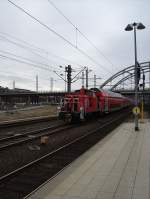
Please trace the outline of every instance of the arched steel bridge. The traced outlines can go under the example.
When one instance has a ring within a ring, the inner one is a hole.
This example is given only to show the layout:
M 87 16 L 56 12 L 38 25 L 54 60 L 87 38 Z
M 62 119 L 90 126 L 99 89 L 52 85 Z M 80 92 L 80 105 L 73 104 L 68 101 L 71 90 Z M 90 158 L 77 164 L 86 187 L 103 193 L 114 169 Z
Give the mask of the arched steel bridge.
M 133 89 L 134 91 L 134 86 L 132 88 L 132 85 L 134 85 L 135 72 L 135 65 L 131 65 L 133 66 L 130 66 L 121 70 L 115 74 L 113 75 L 103 83 L 103 84 L 99 87 L 103 89 L 103 88 L 107 89 L 106 88 L 113 91 L 118 89 L 119 91 L 118 87 L 120 86 L 125 87 L 127 87 L 123 89 L 129 89 L 130 82 L 131 84 L 131 89 L 130 87 L 131 91 Z M 149 73 L 149 81 L 144 83 L 146 83 L 147 86 L 148 84 L 150 88 L 150 61 L 147 62 L 145 62 L 139 63 L 140 67 L 141 75 L 141 77 L 144 70 L 144 74 Z M 131 82 L 128 81 L 130 80 Z

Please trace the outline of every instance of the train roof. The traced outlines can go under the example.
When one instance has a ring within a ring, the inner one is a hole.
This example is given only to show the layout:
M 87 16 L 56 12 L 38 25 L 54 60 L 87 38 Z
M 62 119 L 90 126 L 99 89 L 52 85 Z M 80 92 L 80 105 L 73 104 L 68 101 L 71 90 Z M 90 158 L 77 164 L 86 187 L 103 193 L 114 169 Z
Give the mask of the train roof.
M 125 97 L 121 95 L 121 94 L 110 91 L 102 91 L 106 93 L 107 93 L 108 96 L 115 97 L 122 98 Z
M 82 91 L 84 95 L 85 94 L 89 94 L 92 93 L 90 94 L 95 93 L 100 93 L 101 96 L 113 97 L 117 98 L 115 97 L 120 98 L 125 98 L 125 97 L 118 93 L 113 92 L 108 90 L 106 90 L 95 88 L 88 89 L 84 88 L 80 88 L 82 89 L 75 90 L 73 93 L 67 94 L 67 96 L 70 95 L 76 95 L 81 94 Z
M 117 93 L 107 90 L 100 89 L 96 88 L 92 88 L 89 90 L 93 90 L 97 92 L 100 92 L 102 96 L 115 97 L 122 98 L 125 96 L 120 95 L 122 94 Z

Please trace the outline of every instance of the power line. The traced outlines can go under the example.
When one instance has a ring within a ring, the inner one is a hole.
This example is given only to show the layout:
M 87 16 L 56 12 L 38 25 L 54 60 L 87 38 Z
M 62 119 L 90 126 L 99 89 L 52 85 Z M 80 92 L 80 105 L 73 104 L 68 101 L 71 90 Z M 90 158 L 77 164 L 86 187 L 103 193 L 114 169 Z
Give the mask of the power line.
M 20 60 L 16 59 L 13 61 L 17 61 L 17 60 L 22 63 L 31 64 L 29 65 L 33 64 L 31 65 L 35 66 L 35 64 L 38 68 L 39 67 L 42 69 L 44 69 L 51 70 L 53 73 L 54 71 L 54 69 L 52 70 L 48 68 L 44 68 L 44 67 L 41 68 L 41 64 L 42 65 L 48 67 L 54 67 L 43 63 L 39 63 L 27 58 L 17 55 L 14 54 L 9 52 L 0 50 L 0 52 L 5 54 L 8 55 L 15 56 L 15 57 L 23 59 L 23 60 L 23 62 L 22 61 L 22 60 Z M 7 57 L 8 58 L 12 60 L 14 58 L 10 57 Z M 24 62 L 24 60 L 25 60 L 30 62 L 26 62 Z M 61 72 L 59 71 L 57 70 L 57 72 Z M 3 58 L 7 58 L 5 57 L 3 57 Z M 32 64 L 28 63 L 31 62 L 31 63 Z M 38 65 L 36 64 L 38 64 L 40 65 Z
M 0 30 L 0 34 L 11 38 L 12 39 L 16 40 L 25 44 L 26 45 L 27 45 L 31 48 L 33 49 L 34 47 L 34 50 L 46 53 L 46 50 L 42 49 L 38 47 L 33 44 L 31 44 L 21 39 L 16 37 L 17 36 L 13 36 L 7 33 L 1 32 Z
M 82 67 L 82 65 L 70 60 L 60 56 L 56 55 L 53 53 L 49 51 L 38 47 L 33 44 L 31 44 L 25 41 L 11 35 L 7 33 L 1 32 L 0 31 L 0 35 L 1 33 L 2 35 L 1 37 L 5 39 L 7 41 L 27 50 L 28 50 L 36 55 L 40 56 L 41 57 L 46 60 L 50 60 L 49 59 L 42 56 L 34 52 L 33 53 L 33 49 L 35 52 L 35 50 L 39 52 L 42 52 L 48 56 L 49 54 L 53 56 L 54 57 L 64 60 L 66 63 L 66 61 L 70 63 L 75 64 L 81 67 Z M 29 46 L 24 46 L 23 44 L 19 44 L 13 41 L 12 41 L 5 37 L 3 35 L 10 37 L 12 40 L 12 38 L 27 45 Z
M 35 53 L 33 50 L 35 49 L 32 49 L 29 47 L 23 45 L 19 43 L 17 43 L 14 41 L 12 41 L 4 37 L 1 37 L 8 42 L 13 44 L 24 49 L 29 51 L 37 56 L 38 56 L 47 61 L 51 61 L 55 63 L 57 62 L 50 60 L 49 59 L 42 56 L 38 53 Z M 73 63 L 79 65 L 79 64 L 73 62 L 69 60 L 67 60 L 68 63 L 68 61 Z M 53 53 L 48 52 L 50 51 L 47 51 L 47 55 L 48 54 L 50 53 L 51 55 Z M 54 55 L 53 56 L 60 58 L 59 56 L 53 54 Z M 80 65 L 80 67 L 80 68 L 84 66 Z
M 39 66 L 38 65 L 27 62 L 14 58 L 4 55 L 0 54 L 0 57 L 4 58 L 17 62 L 25 64 L 30 65 L 34 67 L 46 70 L 50 72 L 51 70 L 52 72 L 52 70 L 45 67 Z
M 56 6 L 52 1 L 48 0 L 49 3 L 62 15 L 74 28 L 77 28 L 68 17 L 65 16 L 61 10 L 56 7 Z
M 24 75 L 28 77 L 29 78 L 34 78 L 32 77 L 34 76 L 29 73 L 28 74 L 24 73 L 23 74 L 21 73 L 17 73 L 19 72 L 18 70 L 16 74 L 16 70 L 15 72 L 11 72 L 7 70 L 8 71 L 4 71 L 0 70 L 0 72 L 9 75 L 7 74 L 11 74 L 11 75 L 20 77 L 20 75 L 23 76 L 21 75 L 25 76 Z M 1 65 L 5 65 L 7 66 L 3 68 L 9 69 L 10 67 L 10 65 L 5 62 L 4 62 L 0 60 L 1 61 Z M 5 60 L 7 58 L 5 57 L 1 57 L 1 59 Z M 22 60 L 18 60 L 20 64 L 20 62 Z M 29 71 L 22 71 L 24 72 L 28 72 Z
M 29 51 L 35 55 L 42 58 L 43 59 L 47 61 L 49 60 L 50 61 L 52 60 L 47 59 L 39 54 L 39 53 L 34 52 L 33 49 L 32 49 L 28 47 L 18 43 L 14 41 L 12 41 L 8 39 L 3 37 L 3 39 L 10 43 L 12 43 L 12 44 L 22 48 Z M 1 36 L 0 35 L 0 37 L 1 37 Z
M 63 12 L 58 8 L 56 6 L 51 0 L 48 0 L 48 1 L 60 14 L 61 15 L 74 27 L 76 31 L 77 31 L 91 44 L 97 51 L 100 55 L 101 55 L 114 67 L 113 63 L 105 56 L 107 55 L 103 55 L 105 54 L 101 52 L 92 41 L 88 39 L 88 38 L 85 34 L 81 32 L 79 28 L 73 24 L 73 23 L 69 18 L 65 16 Z
M 48 67 L 53 67 L 49 65 L 44 63 L 34 61 L 28 58 L 22 56 L 16 55 L 12 53 L 5 51 L 0 50 L 0 52 L 6 54 L 17 57 L 18 58 L 20 58 L 28 61 L 34 64 L 42 65 Z
M 10 60 L 25 64 L 30 65 L 34 67 L 49 71 L 54 72 L 54 69 L 52 70 L 49 68 L 42 66 L 41 65 L 44 65 L 49 67 L 53 67 L 54 66 L 45 65 L 47 64 L 38 63 L 30 59 L 17 55 L 14 54 L 9 52 L 3 51 L 0 50 L 0 52 L 14 56 L 18 58 L 24 59 L 25 60 L 20 60 L 12 57 L 0 54 L 0 56 L 1 58 L 10 59 Z M 30 62 L 23 61 L 26 60 Z M 41 64 L 39 65 L 41 66 L 37 65 L 37 64 Z M 59 71 L 57 70 L 57 72 L 61 72 Z
M 22 79 L 24 78 L 20 77 L 21 74 L 17 74 L 9 71 L 6 71 L 0 70 L 0 73 L 3 73 L 0 75 L 5 77 L 8 76 L 8 78 L 10 74 L 10 76 L 15 78 L 16 77 Z M 28 74 L 23 74 L 23 77 L 27 78 L 31 81 L 35 81 L 32 79 L 30 78 L 33 78 L 33 74 L 32 76 Z M 43 81 L 49 81 L 49 79 L 44 77 Z M 55 79 L 52 81 L 59 81 L 63 79 L 61 79 Z
M 112 74 L 112 73 L 103 66 L 96 61 L 86 53 L 82 50 L 78 48 L 72 43 L 64 37 L 51 28 L 47 25 L 45 24 L 41 21 L 32 15 L 24 9 L 16 4 L 10 0 L 7 1 L 12 4 L 12 5 L 16 7 L 27 15 L 34 20 L 47 29 L 51 32 L 56 35 L 67 43 L 71 46 L 77 50 L 82 54 L 87 57 L 94 63 L 98 65 L 106 71 Z
M 2 38 L 8 42 L 13 44 L 24 49 L 28 50 L 37 56 L 41 57 L 42 58 L 46 59 L 46 58 L 35 52 L 30 48 L 21 44 L 18 43 L 14 41 L 12 41 L 4 37 L 2 37 L 0 36 Z

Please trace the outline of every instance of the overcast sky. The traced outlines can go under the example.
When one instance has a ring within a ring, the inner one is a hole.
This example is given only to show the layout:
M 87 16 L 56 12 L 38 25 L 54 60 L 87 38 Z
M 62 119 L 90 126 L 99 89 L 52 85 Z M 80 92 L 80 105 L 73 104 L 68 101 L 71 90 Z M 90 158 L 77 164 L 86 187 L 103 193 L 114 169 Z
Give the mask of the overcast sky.
M 142 22 L 146 27 L 146 29 L 137 31 L 138 62 L 149 61 L 150 43 L 150 14 L 149 12 L 150 4 L 149 0 L 89 0 L 51 0 L 58 9 L 96 46 L 97 50 L 57 11 L 47 0 L 10 0 L 18 5 L 59 34 L 73 45 L 78 47 L 82 52 L 86 53 L 87 56 L 84 55 L 72 46 L 28 16 L 6 0 L 0 0 L 0 85 L 6 87 L 12 88 L 13 79 L 16 81 L 16 87 L 35 90 L 35 76 L 38 75 L 39 81 L 39 90 L 50 90 L 50 78 L 54 77 L 54 89 L 60 90 L 64 89 L 64 82 L 52 71 L 56 70 L 58 74 L 64 73 L 64 69 L 59 68 L 60 64 L 64 67 L 70 63 L 75 70 L 73 76 L 80 70 L 82 66 L 86 66 L 93 71 L 88 74 L 92 78 L 96 74 L 102 80 L 97 80 L 97 84 L 101 83 L 113 74 L 127 66 L 134 64 L 133 32 L 125 32 L 124 29 L 128 23 L 137 22 Z M 81 79 L 71 86 L 73 89 L 81 87 Z M 92 79 L 89 84 L 93 85 Z M 25 63 L 17 62 L 19 60 Z M 92 60 L 87 57 L 91 56 Z

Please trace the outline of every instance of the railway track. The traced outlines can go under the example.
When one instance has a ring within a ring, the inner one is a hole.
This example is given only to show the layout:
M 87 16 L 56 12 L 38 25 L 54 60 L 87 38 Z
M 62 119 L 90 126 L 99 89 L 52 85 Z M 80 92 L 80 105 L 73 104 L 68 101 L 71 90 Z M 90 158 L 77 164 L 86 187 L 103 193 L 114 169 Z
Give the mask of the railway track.
M 22 119 L 21 118 L 21 122 L 17 120 L 12 122 L 13 121 L 9 122 L 1 123 L 0 126 L 0 140 L 7 137 L 16 136 L 18 134 L 22 134 L 27 132 L 28 131 L 32 131 L 41 128 L 48 127 L 50 126 L 58 123 L 59 124 L 63 122 L 57 120 L 57 119 L 46 117 L 40 117 L 36 119 L 31 117 L 29 121 L 25 119 L 22 123 Z
M 30 131 L 34 131 L 38 129 L 49 127 L 55 125 L 59 125 L 65 123 L 56 119 L 46 119 L 48 118 L 41 120 L 43 121 L 35 120 L 35 117 L 33 123 L 32 123 L 31 119 L 29 123 L 27 122 L 23 123 L 19 123 L 19 126 L 17 121 L 17 126 L 15 126 L 15 123 L 10 124 L 10 122 L 8 126 L 7 125 L 3 128 L 4 127 L 0 127 L 0 142 L 4 139 L 8 137 L 9 140 L 12 136 L 12 138 L 19 135 L 20 134 L 24 134 Z
M 9 128 L 21 126 L 29 124 L 33 124 L 38 122 L 49 121 L 56 120 L 57 118 L 57 116 L 50 116 L 52 117 L 48 116 L 40 116 L 42 117 L 37 117 L 22 119 L 13 120 L 9 121 L 5 121 L 0 123 L 0 129 L 8 128 L 11 127 Z
M 25 133 L 19 133 L 15 135 L 11 136 L 8 136 L 0 139 L 0 150 L 3 150 L 9 147 L 15 146 L 20 144 L 34 140 L 35 140 L 42 137 L 43 136 L 49 136 L 55 134 L 53 133 L 58 133 L 64 130 L 70 129 L 71 128 L 75 126 L 73 125 L 69 125 L 59 124 L 61 125 L 56 124 L 58 125 L 53 125 L 49 127 L 39 128 L 41 129 L 36 130 L 32 130 Z
M 56 175 L 64 168 L 79 156 L 96 143 L 106 135 L 119 124 L 121 123 L 128 113 L 127 113 L 114 118 L 114 117 L 104 123 L 103 125 L 97 126 L 93 129 L 89 131 L 85 130 L 86 132 L 77 138 L 58 148 L 27 164 L 5 175 L 0 177 L 0 194 L 2 197 L 2 199 L 16 199 L 27 198 L 29 194 L 42 184 L 49 179 L 54 177 Z

